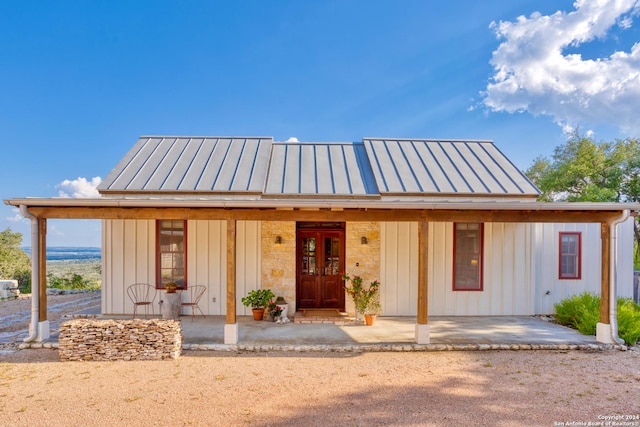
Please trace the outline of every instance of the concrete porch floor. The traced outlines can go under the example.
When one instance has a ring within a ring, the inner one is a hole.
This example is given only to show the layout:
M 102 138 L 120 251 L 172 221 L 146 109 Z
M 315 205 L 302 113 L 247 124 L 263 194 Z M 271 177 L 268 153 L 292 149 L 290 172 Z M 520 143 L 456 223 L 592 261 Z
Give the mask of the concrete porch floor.
M 378 317 L 373 326 L 355 325 L 313 324 L 278 324 L 267 320 L 255 321 L 249 316 L 238 316 L 238 345 L 249 346 L 279 345 L 306 346 L 322 345 L 337 346 L 403 344 L 415 344 L 416 317 Z M 597 345 L 595 337 L 583 335 L 577 331 L 531 316 L 511 316 L 479 317 L 429 317 L 431 344 L 458 345 L 515 345 Z M 225 316 L 196 317 L 192 320 L 190 316 L 180 316 L 183 332 L 183 342 L 186 346 L 203 344 L 220 345 L 224 343 L 223 333 L 225 321 Z

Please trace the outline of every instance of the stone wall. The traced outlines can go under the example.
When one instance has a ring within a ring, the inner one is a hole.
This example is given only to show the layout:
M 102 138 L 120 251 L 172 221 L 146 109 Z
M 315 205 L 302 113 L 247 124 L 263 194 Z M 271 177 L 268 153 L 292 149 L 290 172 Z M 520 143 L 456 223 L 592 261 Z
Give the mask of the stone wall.
M 346 242 L 345 271 L 352 276 L 356 275 L 362 277 L 365 285 L 367 285 L 372 281 L 380 279 L 380 227 L 378 222 L 348 222 L 346 225 Z M 347 295 L 345 300 L 347 313 L 352 315 L 355 314 L 355 310 L 352 299 Z M 384 283 L 381 283 L 380 290 L 384 293 Z M 363 245 L 362 237 L 366 238 L 367 242 Z
M 296 309 L 296 223 L 292 221 L 263 221 L 261 241 L 262 251 L 261 257 L 262 263 L 262 289 L 272 289 L 275 295 L 284 297 L 289 306 L 287 315 L 292 316 Z M 276 243 L 276 237 L 281 236 L 281 243 Z
M 182 331 L 179 321 L 155 319 L 145 320 L 140 319 L 124 320 L 75 319 L 63 323 L 60 328 L 58 349 L 61 361 L 102 361 L 125 360 L 162 360 L 179 358 L 182 348 Z

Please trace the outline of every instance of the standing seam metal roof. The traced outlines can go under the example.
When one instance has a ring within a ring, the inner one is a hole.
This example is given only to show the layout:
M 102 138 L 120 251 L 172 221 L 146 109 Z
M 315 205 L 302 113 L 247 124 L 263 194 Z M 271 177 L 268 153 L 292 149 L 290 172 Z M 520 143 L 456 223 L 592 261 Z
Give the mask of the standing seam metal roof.
M 506 195 L 537 196 L 540 191 L 489 141 L 454 141 L 398 139 L 394 140 L 369 138 L 364 140 L 367 153 L 372 163 L 372 169 L 381 194 L 425 194 Z
M 263 197 L 326 197 L 380 197 L 385 195 L 424 196 L 466 195 L 536 197 L 540 191 L 489 141 L 366 138 L 361 142 L 274 142 L 271 137 L 206 137 L 142 136 L 99 186 L 101 193 L 146 194 L 150 193 L 259 194 Z

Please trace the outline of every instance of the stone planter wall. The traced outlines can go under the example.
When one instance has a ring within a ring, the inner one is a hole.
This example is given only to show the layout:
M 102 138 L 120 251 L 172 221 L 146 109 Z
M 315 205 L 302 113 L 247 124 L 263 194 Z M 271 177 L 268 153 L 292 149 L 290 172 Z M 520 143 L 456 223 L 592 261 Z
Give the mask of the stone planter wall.
M 60 328 L 59 343 L 58 348 L 61 361 L 103 361 L 126 360 L 158 360 L 175 359 L 179 357 L 182 347 L 182 330 L 179 322 L 174 320 L 151 319 L 147 320 L 138 319 L 126 320 L 74 319 L 63 323 Z

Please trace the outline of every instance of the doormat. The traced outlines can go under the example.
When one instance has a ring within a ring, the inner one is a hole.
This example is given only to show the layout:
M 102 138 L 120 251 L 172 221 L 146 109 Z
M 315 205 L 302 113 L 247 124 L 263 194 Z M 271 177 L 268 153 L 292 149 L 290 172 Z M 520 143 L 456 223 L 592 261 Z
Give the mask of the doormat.
M 338 309 L 302 309 L 303 316 L 306 317 L 314 316 L 315 317 L 342 317 Z

